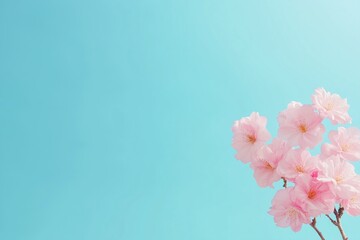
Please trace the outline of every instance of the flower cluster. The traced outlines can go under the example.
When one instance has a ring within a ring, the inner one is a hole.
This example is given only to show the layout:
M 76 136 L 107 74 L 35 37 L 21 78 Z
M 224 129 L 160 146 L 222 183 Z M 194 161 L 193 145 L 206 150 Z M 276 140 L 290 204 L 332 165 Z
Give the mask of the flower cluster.
M 259 187 L 273 187 L 273 183 L 283 179 L 285 188 L 278 191 L 273 198 L 269 214 L 273 216 L 277 227 L 290 227 L 294 231 L 299 231 L 303 224 L 312 224 L 318 215 L 325 214 L 336 226 L 336 222 L 328 215 L 332 213 L 338 214 L 335 206 L 353 216 L 360 215 L 360 175 L 356 174 L 352 161 L 360 160 L 360 130 L 356 128 L 337 127 L 337 130 L 330 131 L 328 136 L 329 142 L 322 144 L 323 138 L 326 130 L 323 124 L 324 119 L 329 119 L 332 125 L 351 123 L 351 118 L 348 113 L 349 106 L 346 100 L 319 87 L 312 96 L 312 104 L 302 104 L 298 102 L 290 102 L 286 109 L 279 113 L 278 118 L 279 127 L 277 136 L 268 145 L 271 135 L 266 128 L 267 119 L 256 112 L 235 122 L 233 126 L 233 146 L 236 151 L 236 158 L 244 163 L 249 163 L 254 172 L 254 177 Z M 310 150 L 321 144 L 321 152 L 317 155 L 313 155 Z

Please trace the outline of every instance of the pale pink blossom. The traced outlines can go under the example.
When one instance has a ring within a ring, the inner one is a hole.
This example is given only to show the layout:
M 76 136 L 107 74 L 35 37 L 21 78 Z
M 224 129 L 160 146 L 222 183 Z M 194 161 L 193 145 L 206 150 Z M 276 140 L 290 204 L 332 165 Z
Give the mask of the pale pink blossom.
M 310 224 L 310 215 L 303 209 L 301 201 L 297 198 L 294 194 L 293 188 L 287 188 L 278 191 L 274 197 L 272 201 L 272 205 L 268 213 L 274 217 L 274 220 L 277 226 L 282 227 L 286 227 L 290 226 L 292 230 L 296 232 L 301 230 L 302 224 Z
M 338 156 L 343 159 L 350 160 L 360 160 L 360 130 L 356 128 L 349 128 L 339 127 L 337 131 L 330 131 L 329 136 L 330 143 L 324 143 L 322 146 L 322 152 L 321 156 L 324 158 L 331 156 Z
M 317 170 L 317 161 L 318 161 L 317 157 L 311 156 L 310 152 L 306 150 L 302 149 L 291 149 L 287 154 L 284 160 L 280 162 L 277 168 L 278 173 L 281 177 L 285 177 L 286 179 L 290 181 L 294 181 L 298 176 L 305 174 L 310 175 L 315 171 Z
M 347 183 L 353 186 L 353 188 L 345 198 L 344 195 L 340 201 L 340 204 L 345 210 L 347 212 L 351 215 L 353 216 L 357 216 L 360 215 L 360 176 L 358 175 L 355 176 Z
M 327 91 L 323 88 L 318 88 L 312 96 L 312 101 L 315 109 L 319 112 L 322 117 L 327 118 L 334 124 L 343 124 L 351 122 L 351 118 L 348 113 L 349 106 L 346 99 L 341 98 L 338 94 L 333 94 Z
M 343 239 L 347 238 L 338 223 L 343 210 L 354 216 L 360 215 L 360 176 L 355 173 L 355 168 L 349 161 L 360 160 L 360 129 L 339 127 L 336 131 L 329 132 L 329 143 L 322 144 L 320 155 L 312 156 L 310 149 L 321 145 L 325 131 L 323 121 L 326 117 L 334 124 L 343 124 L 352 122 L 348 113 L 349 107 L 346 99 L 342 99 L 339 95 L 330 93 L 319 87 L 312 96 L 312 104 L 302 104 L 298 102 L 290 102 L 286 109 L 279 113 L 277 120 L 279 124 L 278 135 L 273 140 L 271 144 L 267 144 L 271 136 L 266 127 L 267 119 L 256 112 L 235 122 L 232 128 L 233 134 L 232 146 L 236 151 L 236 158 L 245 163 L 249 163 L 254 172 L 253 176 L 260 187 L 273 187 L 274 183 L 284 178 L 284 189 L 277 192 L 274 197 L 268 213 L 273 216 L 277 227 L 289 227 L 296 232 L 301 230 L 303 224 L 311 224 L 322 240 L 322 235 L 315 226 L 317 217 L 323 214 L 329 214 L 334 211 L 335 221 L 330 219 L 340 230 Z
M 303 104 L 299 102 L 293 101 L 291 102 L 287 105 L 287 109 L 286 109 L 279 113 L 278 117 L 278 121 L 279 123 L 281 122 L 285 122 L 289 111 L 293 111 L 289 109 L 295 109 L 300 107 L 304 105 Z
M 270 139 L 271 135 L 266 128 L 267 120 L 265 117 L 261 116 L 257 112 L 253 112 L 249 117 L 245 117 L 235 122 L 232 129 L 234 135 L 232 145 L 237 152 L 236 157 L 238 159 L 245 163 L 250 162 L 255 158 L 258 150 Z
M 332 183 L 332 188 L 337 198 L 337 202 L 339 202 L 343 199 L 347 199 L 351 196 L 353 191 L 357 191 L 354 182 L 354 178 L 357 176 L 353 165 L 347 161 L 334 156 L 327 159 L 319 161 L 318 166 L 319 172 L 318 180 L 326 182 Z
M 302 175 L 297 177 L 295 181 L 294 193 L 297 198 L 303 201 L 303 206 L 309 214 L 313 217 L 315 217 L 321 214 L 329 214 L 333 211 L 335 202 L 335 194 L 331 191 L 331 187 L 330 183 L 318 181 L 317 179 L 309 175 Z
M 277 163 L 285 159 L 287 153 L 290 151 L 291 147 L 292 146 L 289 146 L 287 142 L 280 138 L 277 138 L 277 137 L 273 139 L 271 145 L 270 143 L 269 147 L 271 150 L 274 158 Z
M 257 183 L 261 187 L 273 187 L 273 183 L 281 179 L 281 176 L 278 174 L 277 169 L 278 163 L 283 160 L 290 148 L 282 139 L 275 138 L 269 146 L 265 146 L 259 150 L 257 156 L 250 166 L 254 171 L 254 177 Z
M 288 108 L 296 108 L 304 105 L 300 102 L 295 101 L 291 101 L 288 105 Z
M 311 105 L 302 105 L 298 103 L 294 103 L 289 104 L 287 109 L 280 113 L 278 117 L 279 127 L 278 136 L 288 141 L 289 145 L 294 146 L 300 146 L 301 148 L 314 147 L 321 142 L 323 133 L 326 131 L 322 123 L 322 117 L 317 113 L 316 113 Z
M 341 205 L 349 215 L 354 216 L 359 216 L 360 214 L 360 192 L 358 191 L 353 191 L 352 193 L 351 191 L 351 195 L 348 199 L 344 199 L 341 201 Z
M 281 176 L 277 173 L 276 169 L 278 164 L 278 162 L 270 148 L 268 146 L 264 146 L 264 147 L 260 149 L 257 156 L 255 160 L 251 162 L 251 167 L 254 171 L 254 177 L 257 183 L 260 187 L 273 187 L 273 183 L 281 179 Z

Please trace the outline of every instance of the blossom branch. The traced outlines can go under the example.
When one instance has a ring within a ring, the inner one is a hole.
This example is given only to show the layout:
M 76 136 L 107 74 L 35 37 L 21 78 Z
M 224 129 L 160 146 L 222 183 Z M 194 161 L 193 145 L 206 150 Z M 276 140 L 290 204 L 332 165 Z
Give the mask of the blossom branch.
M 283 178 L 282 176 L 283 183 L 283 187 L 286 188 L 287 188 L 287 181 L 284 176 Z
M 341 218 L 344 212 L 344 208 L 340 206 L 338 211 L 335 207 L 333 212 L 336 218 L 336 220 L 332 219 L 327 213 L 326 215 L 329 219 L 339 230 L 343 240 L 348 240 L 348 238 L 345 233 L 342 227 L 341 222 Z
M 325 240 L 324 236 L 322 234 L 316 226 L 316 218 L 313 218 L 313 219 L 310 225 L 317 233 L 321 239 L 321 240 Z
M 254 172 L 254 177 L 259 187 L 274 187 L 274 183 L 282 185 L 282 189 L 276 192 L 268 212 L 273 217 L 276 224 L 281 227 L 290 227 L 295 232 L 299 232 L 304 224 L 310 225 L 322 240 L 326 240 L 317 227 L 316 217 L 324 214 L 339 231 L 343 240 L 348 240 L 341 223 L 341 218 L 345 210 L 352 216 L 360 215 L 360 174 L 356 173 L 351 161 L 356 161 L 360 159 L 360 129 L 340 127 L 329 132 L 328 143 L 322 143 L 326 129 L 323 120 L 328 119 L 333 125 L 351 123 L 351 118 L 348 113 L 349 106 L 346 99 L 327 91 L 323 88 L 317 88 L 311 98 L 313 103 L 307 104 L 293 101 L 288 104 L 287 108 L 280 112 L 277 119 L 279 124 L 278 134 L 268 145 L 271 135 L 267 128 L 267 118 L 254 111 L 248 116 L 235 121 L 232 130 L 234 134 L 232 144 L 236 152 L 236 158 L 244 163 L 249 163 Z M 313 156 L 309 149 L 313 148 L 321 143 L 321 156 Z M 333 208 L 334 215 L 330 214 Z
M 337 212 L 335 207 L 334 212 L 334 213 L 336 217 L 337 226 L 340 232 L 343 239 L 344 240 L 348 240 L 348 238 L 345 233 L 342 227 L 341 222 L 340 220 L 343 214 L 344 210 L 344 208 L 340 206 L 338 211 Z
M 331 218 L 327 213 L 326 215 L 331 222 L 336 226 L 337 224 L 337 222 Z

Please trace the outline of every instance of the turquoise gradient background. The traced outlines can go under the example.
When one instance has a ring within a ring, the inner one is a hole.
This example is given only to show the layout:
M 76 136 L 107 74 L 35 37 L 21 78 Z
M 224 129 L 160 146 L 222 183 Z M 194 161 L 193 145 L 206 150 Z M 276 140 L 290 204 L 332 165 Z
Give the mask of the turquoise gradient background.
M 231 126 L 233 121 L 256 111 L 268 117 L 270 131 L 274 136 L 277 130 L 276 115 L 292 100 L 309 102 L 314 89 L 320 86 L 348 98 L 353 124 L 360 128 L 360 5 L 359 1 L 309 0 L 302 1 L 176 0 L 104 0 L 100 1 L 68 0 L 57 1 L 53 0 L 1 0 L 0 5 L 0 105 L 1 109 L 0 154 L 0 239 L 9 240 L 148 240 L 290 239 L 294 240 L 317 239 L 315 232 L 306 225 L 300 233 L 276 227 L 267 212 L 276 189 L 261 189 L 256 185 L 249 167 L 235 160 L 231 142 Z M 343 222 L 350 239 L 359 239 L 360 218 L 345 216 Z M 325 218 L 320 218 L 319 225 L 329 240 L 341 238 Z

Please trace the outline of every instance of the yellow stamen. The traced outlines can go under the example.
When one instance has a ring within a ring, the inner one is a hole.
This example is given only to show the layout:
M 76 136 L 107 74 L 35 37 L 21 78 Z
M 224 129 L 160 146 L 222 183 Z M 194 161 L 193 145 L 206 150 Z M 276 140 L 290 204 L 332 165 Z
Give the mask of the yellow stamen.
M 351 147 L 347 144 L 343 144 L 345 145 L 341 145 L 341 150 L 344 152 L 348 152 L 350 148 Z
M 304 169 L 303 166 L 299 165 L 297 165 L 296 168 L 295 168 L 298 173 L 304 173 Z
M 334 107 L 333 103 L 330 102 L 328 103 L 323 107 L 328 111 L 329 111 L 333 109 Z
M 256 138 L 254 135 L 247 135 L 247 140 L 249 143 L 254 144 L 255 143 L 257 139 Z
M 316 195 L 316 191 L 312 190 L 311 189 L 308 193 L 308 198 L 310 199 L 314 199 Z
M 298 130 L 299 129 L 301 133 L 306 133 L 308 130 L 306 125 L 305 124 L 301 124 L 298 126 Z
M 265 168 L 271 170 L 275 169 L 268 163 L 270 162 L 266 162 L 265 164 Z
M 289 219 L 293 219 L 297 217 L 298 213 L 298 211 L 293 208 L 292 208 L 288 210 L 287 213 L 287 215 L 291 218 Z
M 335 179 L 336 183 L 338 183 L 338 184 L 343 181 L 343 176 L 339 175 L 341 176 L 337 176 Z

